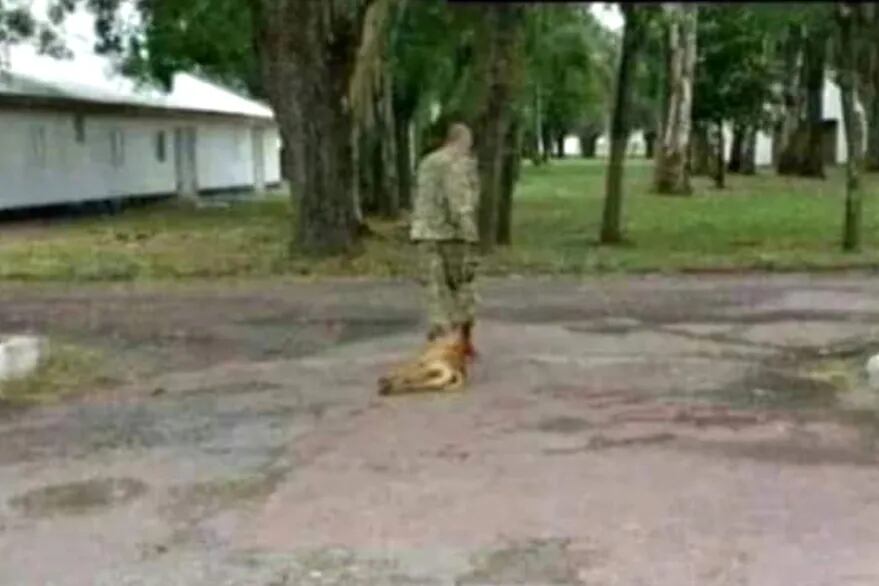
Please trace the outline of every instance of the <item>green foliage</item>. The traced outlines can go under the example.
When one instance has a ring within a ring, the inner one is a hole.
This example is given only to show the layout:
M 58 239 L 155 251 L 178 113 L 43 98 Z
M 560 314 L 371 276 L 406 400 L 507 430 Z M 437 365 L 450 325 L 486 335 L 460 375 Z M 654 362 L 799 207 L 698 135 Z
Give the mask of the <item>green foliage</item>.
M 631 128 L 649 131 L 656 129 L 660 120 L 663 101 L 664 85 L 666 80 L 665 63 L 664 22 L 658 10 L 650 10 L 650 6 L 640 6 L 638 10 L 647 11 L 645 22 L 645 37 L 642 41 L 642 47 L 640 51 L 633 84 L 630 124 Z
M 772 20 L 765 21 L 760 9 L 744 5 L 700 5 L 698 25 L 698 46 L 693 111 L 692 115 L 695 122 L 731 120 L 748 124 L 766 125 L 769 112 L 767 106 L 777 99 L 775 92 L 776 71 L 767 40 L 774 24 Z
M 69 57 L 69 52 L 59 35 L 57 28 L 64 18 L 74 7 L 75 0 L 54 0 L 48 6 L 46 18 L 39 18 L 35 16 L 30 6 L 26 7 L 15 1 L 11 6 L 6 0 L 0 0 L 0 48 L 11 45 L 24 42 L 34 42 L 41 53 L 48 54 L 57 58 L 64 58 Z M 4 65 L 0 60 L 0 69 Z
M 394 75 L 395 106 L 413 113 L 420 108 L 427 108 L 433 101 L 442 99 L 444 90 L 454 84 L 456 76 L 455 46 L 463 41 L 460 36 L 447 34 L 456 24 L 455 12 L 451 11 L 443 0 L 422 0 L 418 2 L 408 2 L 400 12 L 391 32 L 391 56 Z
M 123 59 L 123 73 L 145 81 L 156 81 L 165 87 L 169 86 L 175 72 L 186 71 L 196 73 L 258 96 L 264 96 L 254 49 L 252 15 L 247 2 L 240 0 L 138 0 L 134 6 L 143 24 L 136 29 L 129 29 L 120 18 L 121 0 L 85 0 L 96 17 L 96 29 L 99 39 L 97 49 L 101 52 L 121 55 Z
M 540 93 L 541 113 L 544 124 L 553 135 L 563 134 L 589 124 L 603 126 L 610 103 L 618 40 L 615 34 L 602 27 L 585 7 L 572 5 L 542 5 L 529 8 L 526 29 L 526 53 L 527 57 L 526 94 L 531 97 L 525 111 L 531 121 L 536 115 L 533 97 Z

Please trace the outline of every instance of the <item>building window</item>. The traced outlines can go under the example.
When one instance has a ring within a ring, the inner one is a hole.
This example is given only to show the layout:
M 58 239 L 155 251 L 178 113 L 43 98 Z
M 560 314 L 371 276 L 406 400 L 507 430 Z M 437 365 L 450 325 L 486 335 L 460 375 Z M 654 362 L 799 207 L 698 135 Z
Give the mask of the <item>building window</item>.
M 124 144 L 124 135 L 121 129 L 113 129 L 110 134 L 111 160 L 114 167 L 123 167 L 125 159 Z
M 36 125 L 32 127 L 31 132 L 32 159 L 35 165 L 41 167 L 45 167 L 47 162 L 47 155 L 46 132 L 45 127 L 40 125 Z
M 85 143 L 85 120 L 83 115 L 78 114 L 74 116 L 74 123 L 75 141 L 80 144 Z
M 159 162 L 166 162 L 166 135 L 165 131 L 158 131 L 156 135 L 156 157 Z

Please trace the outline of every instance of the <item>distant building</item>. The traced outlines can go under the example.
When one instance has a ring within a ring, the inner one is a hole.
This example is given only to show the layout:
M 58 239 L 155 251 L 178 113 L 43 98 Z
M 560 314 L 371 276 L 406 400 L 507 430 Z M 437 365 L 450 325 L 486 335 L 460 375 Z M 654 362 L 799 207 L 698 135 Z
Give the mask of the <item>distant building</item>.
M 825 81 L 823 96 L 823 119 L 825 164 L 844 164 L 847 160 L 847 149 L 840 98 L 840 90 L 836 83 L 829 79 Z M 762 166 L 769 166 L 773 164 L 773 133 L 758 132 L 755 156 L 757 165 Z M 645 152 L 644 133 L 640 130 L 632 132 L 627 151 L 629 156 L 643 156 Z M 579 156 L 580 150 L 579 142 L 574 135 L 565 138 L 565 154 Z M 607 157 L 609 150 L 609 137 L 606 132 L 596 142 L 596 156 Z M 732 140 L 732 128 L 727 124 L 725 131 L 726 160 L 729 159 Z M 856 102 L 856 107 L 863 115 L 863 110 L 860 104 Z
M 109 61 L 93 55 L 67 60 L 54 60 L 20 48 L 0 74 L 0 210 L 90 201 L 174 194 L 185 196 L 224 190 L 262 190 L 281 181 L 279 132 L 270 108 L 217 85 L 187 74 L 177 74 L 170 93 L 138 86 L 135 82 L 111 71 Z

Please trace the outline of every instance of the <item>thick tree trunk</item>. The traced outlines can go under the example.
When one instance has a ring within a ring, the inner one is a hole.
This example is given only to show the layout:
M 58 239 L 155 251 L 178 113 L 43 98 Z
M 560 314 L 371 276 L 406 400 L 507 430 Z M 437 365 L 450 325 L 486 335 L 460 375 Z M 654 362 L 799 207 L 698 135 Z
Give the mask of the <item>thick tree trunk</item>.
M 861 7 L 870 11 L 867 20 L 867 26 L 871 34 L 869 71 L 867 73 L 868 78 L 865 83 L 869 88 L 869 98 L 865 101 L 864 106 L 866 113 L 867 131 L 866 158 L 865 163 L 867 171 L 879 171 L 879 7 L 875 4 L 866 4 Z
M 550 159 L 550 155 L 552 151 L 552 134 L 550 129 L 544 125 L 540 139 L 541 149 L 541 158 L 543 163 L 548 163 Z
M 542 105 L 542 89 L 539 83 L 536 83 L 534 101 L 535 113 L 534 117 L 535 125 L 533 138 L 534 140 L 534 149 L 533 164 L 540 165 L 546 162 L 544 137 L 545 137 L 544 131 Z
M 365 217 L 363 203 L 363 175 L 362 146 L 363 142 L 362 137 L 362 126 L 356 122 L 352 124 L 352 163 L 354 171 L 354 175 L 352 183 L 352 197 L 354 201 L 354 213 L 355 221 L 358 226 L 365 226 Z
M 512 102 L 521 83 L 522 47 L 522 37 L 525 11 L 523 7 L 506 4 L 496 4 L 486 7 L 482 35 L 484 44 L 479 52 L 482 78 L 486 80 L 485 100 L 481 107 L 476 124 L 476 149 L 480 179 L 479 229 L 481 245 L 484 251 L 490 250 L 496 242 L 498 232 L 499 210 L 501 191 L 504 143 L 512 117 Z
M 523 131 L 522 148 L 522 152 L 523 156 L 531 161 L 535 166 L 539 166 L 542 162 L 539 156 L 539 146 L 534 133 L 533 128 L 528 128 Z
M 557 158 L 561 159 L 565 158 L 565 138 L 564 134 L 556 135 L 555 145 L 556 143 L 556 154 Z
M 499 216 L 497 238 L 497 243 L 501 245 L 510 245 L 512 241 L 513 198 L 516 184 L 519 180 L 521 157 L 521 142 L 522 136 L 520 120 L 515 118 L 509 128 L 504 147 L 501 187 L 501 196 L 499 204 Z
M 378 211 L 378 200 L 376 195 L 375 176 L 374 168 L 375 164 L 374 140 L 370 132 L 365 129 L 362 124 L 356 124 L 357 130 L 355 134 L 357 142 L 353 149 L 355 154 L 356 190 L 358 205 L 362 213 L 370 214 Z
M 620 243 L 623 239 L 622 222 L 623 187 L 623 178 L 624 164 L 630 131 L 630 120 L 632 83 L 634 78 L 637 57 L 644 33 L 643 16 L 636 7 L 628 3 L 622 3 L 622 9 L 625 19 L 621 52 L 618 62 L 614 104 L 611 121 L 611 144 L 606 179 L 606 192 L 603 211 L 600 241 L 606 244 Z
M 645 158 L 649 160 L 653 159 L 656 151 L 655 148 L 656 143 L 657 133 L 653 131 L 648 131 L 644 133 L 645 147 Z
M 412 203 L 412 190 L 414 170 L 412 164 L 413 156 L 411 116 L 405 115 L 398 115 L 395 120 L 396 148 L 396 164 L 399 187 L 399 204 L 402 209 L 411 209 Z
M 662 134 L 655 166 L 654 189 L 661 194 L 688 195 L 691 191 L 686 163 L 691 131 L 691 115 L 696 53 L 697 4 L 665 3 L 664 8 L 669 18 L 667 37 L 668 58 L 667 87 L 669 94 L 666 99 L 667 109 L 663 116 Z
M 866 169 L 873 172 L 879 172 L 879 95 L 873 95 L 872 103 L 868 105 L 869 109 L 869 115 L 867 119 L 867 127 L 868 135 L 866 159 Z M 879 94 L 879 79 L 876 83 L 877 86 L 875 91 Z M 876 76 L 879 77 L 879 72 Z
M 820 31 L 810 31 L 806 46 L 804 63 L 805 71 L 806 99 L 806 121 L 804 132 L 807 140 L 800 166 L 799 175 L 809 177 L 824 178 L 823 119 L 823 98 L 827 45 L 827 35 Z
M 725 173 L 726 169 L 725 158 L 725 138 L 723 130 L 723 121 L 720 120 L 715 123 L 715 141 L 716 145 L 715 154 L 715 168 L 714 173 L 715 187 L 719 189 L 725 188 Z
M 596 158 L 597 144 L 599 134 L 595 133 L 589 133 L 579 135 L 579 141 L 581 152 L 581 156 L 584 158 Z
M 744 164 L 743 161 L 745 153 L 745 142 L 748 129 L 743 123 L 734 123 L 733 130 L 729 162 L 727 168 L 730 173 L 741 173 Z
M 782 175 L 791 175 L 796 173 L 799 168 L 802 157 L 801 151 L 804 143 L 801 127 L 801 122 L 804 101 L 801 88 L 802 87 L 800 75 L 802 58 L 802 27 L 798 25 L 791 25 L 784 47 L 783 113 L 780 127 L 774 140 L 775 160 L 777 172 Z
M 400 209 L 400 199 L 397 166 L 397 153 L 395 119 L 393 112 L 391 73 L 389 63 L 384 63 L 380 91 L 376 104 L 378 112 L 376 118 L 377 123 L 378 147 L 380 164 L 377 170 L 380 177 L 382 192 L 380 211 L 383 216 L 390 219 L 398 217 Z
M 257 30 L 255 41 L 269 99 L 277 116 L 283 139 L 288 146 L 288 171 L 296 178 L 299 208 L 297 229 L 290 250 L 316 255 L 330 255 L 351 251 L 356 242 L 358 229 L 354 189 L 355 182 L 352 117 L 347 107 L 348 85 L 361 32 L 363 7 L 329 11 L 326 4 L 301 0 L 279 3 L 266 0 L 251 0 Z
M 853 37 L 855 33 L 853 19 L 853 7 L 847 3 L 839 3 L 836 8 L 840 37 L 840 61 L 839 82 L 848 155 L 846 165 L 846 192 L 843 237 L 843 251 L 854 252 L 860 249 L 861 244 L 863 197 L 860 181 L 860 173 L 862 162 L 862 122 L 855 107 L 855 82 L 856 50 Z
M 757 127 L 754 125 L 748 125 L 745 130 L 743 142 L 742 155 L 740 173 L 744 175 L 752 175 L 756 174 L 756 158 L 757 136 Z
M 694 176 L 704 176 L 711 175 L 713 167 L 711 141 L 709 135 L 707 126 L 703 124 L 695 124 L 692 131 L 690 166 L 690 174 Z

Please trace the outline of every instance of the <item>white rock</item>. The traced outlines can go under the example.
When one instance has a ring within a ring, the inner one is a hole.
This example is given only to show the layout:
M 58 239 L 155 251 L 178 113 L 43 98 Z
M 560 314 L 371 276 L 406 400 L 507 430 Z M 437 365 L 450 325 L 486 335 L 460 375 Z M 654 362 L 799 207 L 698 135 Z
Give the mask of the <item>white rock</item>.
M 879 389 L 879 354 L 874 355 L 868 360 L 866 368 L 870 385 L 873 389 Z
M 18 378 L 28 375 L 38 367 L 46 350 L 46 343 L 43 338 L 34 336 L 17 335 L 13 336 L 0 337 L 0 381 Z

